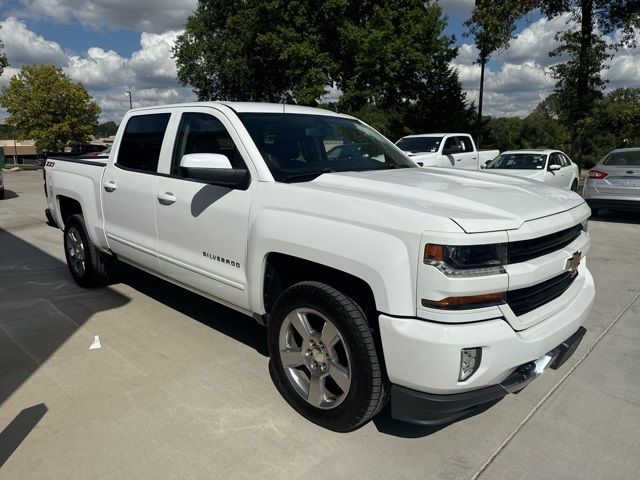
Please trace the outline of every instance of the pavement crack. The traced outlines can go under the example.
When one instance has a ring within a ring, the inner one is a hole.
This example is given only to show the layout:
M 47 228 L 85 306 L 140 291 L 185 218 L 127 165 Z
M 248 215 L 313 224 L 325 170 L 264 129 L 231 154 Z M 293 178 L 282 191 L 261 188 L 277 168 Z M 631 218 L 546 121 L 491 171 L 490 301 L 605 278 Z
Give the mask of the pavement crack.
M 623 309 L 604 330 L 582 356 L 545 395 L 533 408 L 529 413 L 517 426 L 509 436 L 505 439 L 471 478 L 471 480 L 477 480 L 487 469 L 503 451 L 513 439 L 553 394 L 566 380 L 584 361 L 624 314 L 629 310 L 640 296 L 640 292 L 638 292 Z

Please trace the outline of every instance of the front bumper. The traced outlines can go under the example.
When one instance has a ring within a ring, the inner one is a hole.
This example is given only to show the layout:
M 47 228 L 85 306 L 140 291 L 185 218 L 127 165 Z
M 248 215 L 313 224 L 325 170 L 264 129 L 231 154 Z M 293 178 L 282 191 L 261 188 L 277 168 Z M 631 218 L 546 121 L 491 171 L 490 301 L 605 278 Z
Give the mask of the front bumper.
M 509 393 L 514 393 L 521 390 L 544 371 L 547 366 L 553 369 L 557 369 L 567 361 L 575 351 L 586 332 L 585 327 L 580 327 L 573 335 L 549 352 L 535 361 L 529 362 L 520 366 L 499 384 L 462 393 L 443 395 L 426 393 L 393 384 L 391 390 L 391 416 L 398 420 L 420 425 L 431 426 L 448 423 L 490 404 L 497 402 Z

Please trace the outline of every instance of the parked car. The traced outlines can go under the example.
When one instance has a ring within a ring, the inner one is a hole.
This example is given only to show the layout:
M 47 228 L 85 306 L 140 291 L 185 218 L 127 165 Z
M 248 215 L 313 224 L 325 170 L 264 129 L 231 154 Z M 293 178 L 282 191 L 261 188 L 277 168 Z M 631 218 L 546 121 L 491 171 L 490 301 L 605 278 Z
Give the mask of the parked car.
M 489 172 L 522 177 L 542 182 L 552 186 L 578 191 L 579 182 L 579 167 L 571 161 L 567 155 L 560 151 L 551 149 L 539 150 L 533 150 L 510 150 L 502 153 L 483 167 Z
M 601 209 L 636 211 L 640 211 L 640 148 L 625 148 L 614 150 L 608 154 L 590 170 L 585 180 L 583 195 L 595 216 Z
M 5 159 L 4 150 L 1 146 L 0 149 L 0 199 L 4 199 L 5 195 L 5 189 L 3 181 L 3 174 L 2 170 L 4 169 L 5 165 Z
M 585 223 L 591 212 L 580 196 L 519 178 L 453 169 L 419 169 L 389 140 L 354 118 L 322 109 L 276 104 L 216 102 L 146 108 L 126 112 L 108 159 L 83 160 L 48 158 L 45 166 L 46 218 L 64 230 L 64 248 L 70 273 L 78 284 L 89 288 L 107 282 L 114 260 L 127 262 L 255 318 L 267 328 L 271 372 L 277 389 L 295 410 L 315 423 L 336 431 L 351 431 L 369 420 L 390 401 L 393 418 L 425 425 L 445 424 L 524 387 L 547 368 L 557 369 L 569 358 L 585 333 L 584 324 L 594 301 L 594 282 L 584 260 L 591 244 Z M 341 154 L 328 158 L 327 152 L 338 142 Z
M 472 170 L 477 170 L 486 162 L 496 157 L 500 152 L 496 150 L 477 150 L 473 139 L 469 134 L 453 133 L 442 133 L 440 134 L 426 134 L 412 135 L 401 138 L 396 145 L 421 166 L 451 167 Z

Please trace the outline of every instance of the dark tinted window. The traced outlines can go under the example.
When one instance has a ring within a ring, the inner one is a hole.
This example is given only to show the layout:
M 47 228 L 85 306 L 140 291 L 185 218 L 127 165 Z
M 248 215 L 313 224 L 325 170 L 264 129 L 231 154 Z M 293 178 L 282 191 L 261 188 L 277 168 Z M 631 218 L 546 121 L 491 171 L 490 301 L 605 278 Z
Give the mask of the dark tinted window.
M 464 136 L 460 136 L 456 138 L 458 139 L 458 141 L 462 148 L 463 153 L 464 152 L 473 152 L 474 150 L 470 137 Z
M 445 142 L 444 149 L 443 149 L 445 152 L 448 151 L 456 150 L 457 152 L 458 147 L 457 140 L 456 142 L 456 137 L 449 137 Z
M 562 166 L 562 162 L 558 153 L 552 153 L 550 156 L 549 162 L 549 166 L 552 165 L 557 165 Z
M 128 122 L 124 132 L 118 154 L 117 164 L 121 166 L 138 170 L 152 172 L 156 173 L 163 139 L 170 116 L 169 112 L 162 114 L 142 115 L 131 117 Z
M 546 160 L 546 156 L 541 154 L 521 153 L 506 153 L 498 156 L 487 165 L 486 169 L 503 169 L 526 170 L 530 170 L 543 169 Z
M 350 171 L 380 170 L 415 167 L 404 154 L 378 133 L 357 121 L 346 118 L 320 115 L 261 113 L 240 113 L 239 116 L 248 131 L 275 179 L 279 181 L 308 181 L 323 173 Z
M 406 152 L 437 152 L 443 137 L 405 137 L 397 142 L 397 146 L 402 150 Z
M 220 120 L 211 115 L 203 113 L 186 113 L 182 115 L 174 150 L 171 173 L 176 175 L 180 175 L 180 161 L 184 155 L 196 153 L 212 153 L 225 155 L 229 160 L 234 168 L 247 168 L 239 153 L 237 148 L 230 135 Z

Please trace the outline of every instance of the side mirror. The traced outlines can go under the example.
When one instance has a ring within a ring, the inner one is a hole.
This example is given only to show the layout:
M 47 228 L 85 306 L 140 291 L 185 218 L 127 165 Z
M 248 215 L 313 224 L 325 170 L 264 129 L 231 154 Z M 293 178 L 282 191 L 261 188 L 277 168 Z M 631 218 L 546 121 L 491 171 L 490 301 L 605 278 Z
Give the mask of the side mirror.
M 180 162 L 180 169 L 183 177 L 208 181 L 212 183 L 230 187 L 238 187 L 246 183 L 249 177 L 247 169 L 234 169 L 226 156 L 221 154 L 205 153 L 184 154 Z
M 551 164 L 553 165 L 549 165 L 548 170 L 554 172 L 552 171 L 557 171 L 561 169 L 561 166 L 556 164 Z

